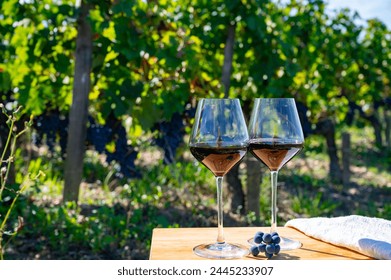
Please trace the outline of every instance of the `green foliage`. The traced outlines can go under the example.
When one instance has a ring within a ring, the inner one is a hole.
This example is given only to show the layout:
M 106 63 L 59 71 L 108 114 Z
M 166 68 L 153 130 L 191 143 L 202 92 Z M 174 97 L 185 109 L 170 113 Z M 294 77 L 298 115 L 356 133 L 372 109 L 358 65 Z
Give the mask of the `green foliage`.
M 2 31 L 1 42 L 5 47 L 2 52 L 3 60 L 0 65 L 4 72 L 8 74 L 12 82 L 8 90 L 13 90 L 16 98 L 25 109 L 31 113 L 40 114 L 48 107 L 55 106 L 66 110 L 69 105 L 72 80 L 72 60 L 76 30 L 73 25 L 75 9 L 71 7 L 73 1 L 62 1 L 61 5 L 54 4 L 50 1 L 16 3 L 7 0 L 3 2 L 1 13 L 4 19 L 0 22 Z
M 266 172 L 262 177 L 261 185 L 260 210 L 260 219 L 263 225 L 270 225 L 271 221 L 270 222 L 271 208 L 270 200 L 271 198 L 271 185 L 270 176 L 271 175 Z M 279 214 L 278 212 L 277 215 Z
M 200 205 L 205 205 L 204 197 L 198 194 L 203 191 L 207 193 L 214 190 L 214 184 L 213 177 L 203 166 L 196 162 L 192 163 L 178 162 L 169 165 L 165 165 L 161 162 L 151 167 L 144 171 L 145 176 L 139 180 L 124 186 L 124 191 L 120 194 L 125 198 L 131 198 L 132 205 L 138 206 L 152 201 L 159 206 L 159 201 L 164 201 L 164 207 L 169 207 L 177 205 L 181 205 L 187 208 L 196 208 Z
M 322 192 L 319 192 L 314 195 L 309 194 L 309 193 L 304 191 L 300 191 L 297 196 L 294 197 L 292 201 L 292 210 L 299 215 L 303 215 L 306 217 L 332 216 L 333 216 L 334 211 L 340 204 L 340 202 L 329 200 L 323 198 Z
M 357 215 L 369 216 L 381 218 L 389 220 L 391 216 L 391 204 L 387 204 L 382 207 L 381 206 L 379 210 L 379 205 L 380 204 L 375 201 L 368 201 L 368 203 L 356 211 Z

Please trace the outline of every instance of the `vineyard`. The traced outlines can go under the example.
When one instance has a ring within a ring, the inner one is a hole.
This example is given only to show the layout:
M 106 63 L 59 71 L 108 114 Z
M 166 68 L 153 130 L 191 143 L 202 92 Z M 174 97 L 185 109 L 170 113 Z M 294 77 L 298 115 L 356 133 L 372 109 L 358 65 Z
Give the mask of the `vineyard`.
M 362 25 L 356 22 L 360 15 L 347 9 L 326 12 L 327 1 L 317 0 L 280 2 L 270 0 L 94 1 L 3 0 L 0 12 L 0 152 L 1 158 L 0 213 L 0 257 L 7 259 L 148 259 L 152 229 L 156 227 L 193 227 L 216 226 L 215 189 L 213 175 L 191 156 L 187 143 L 194 119 L 197 102 L 200 98 L 240 98 L 245 118 L 249 118 L 255 97 L 294 97 L 306 139 L 304 150 L 281 171 L 279 182 L 279 225 L 295 217 L 336 216 L 355 214 L 391 219 L 391 30 L 375 18 Z M 268 169 L 249 155 L 227 175 L 224 184 L 225 222 L 227 226 L 270 225 L 270 183 Z

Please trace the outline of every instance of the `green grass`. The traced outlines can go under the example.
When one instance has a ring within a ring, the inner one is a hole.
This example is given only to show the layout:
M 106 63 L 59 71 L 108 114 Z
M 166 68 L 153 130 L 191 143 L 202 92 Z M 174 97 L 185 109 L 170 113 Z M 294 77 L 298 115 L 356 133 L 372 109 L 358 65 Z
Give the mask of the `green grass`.
M 309 217 L 328 216 L 332 216 L 334 211 L 339 205 L 340 203 L 329 199 L 325 199 L 321 191 L 315 194 L 304 190 L 303 191 L 299 191 L 297 195 L 292 198 L 292 210 L 300 216 Z

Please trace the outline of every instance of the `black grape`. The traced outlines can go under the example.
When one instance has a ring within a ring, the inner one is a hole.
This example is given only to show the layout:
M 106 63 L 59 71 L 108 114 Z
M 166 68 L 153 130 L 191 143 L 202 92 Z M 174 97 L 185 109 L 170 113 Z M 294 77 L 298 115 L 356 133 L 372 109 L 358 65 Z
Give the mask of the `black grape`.
M 60 143 L 64 144 L 63 143 L 65 137 L 65 142 L 66 144 L 67 132 L 67 118 L 60 116 L 59 110 L 55 109 L 46 112 L 36 117 L 34 123 L 35 132 L 33 135 L 33 144 L 40 146 L 43 144 L 47 145 L 50 152 L 53 152 L 57 142 L 57 134 L 60 139 Z M 62 144 L 61 148 L 63 153 L 66 151 Z M 45 142 L 42 140 L 45 139 Z
M 127 135 L 125 129 L 119 121 L 115 122 L 109 122 L 105 125 L 110 125 L 111 135 L 110 141 L 114 140 L 115 146 L 114 152 L 110 152 L 105 149 L 105 152 L 107 156 L 106 161 L 109 162 L 116 161 L 120 166 L 120 173 L 124 176 L 130 178 L 139 177 L 141 176 L 136 167 L 135 162 L 137 158 L 138 153 L 132 145 L 128 144 Z
M 158 136 L 154 140 L 155 144 L 160 147 L 164 150 L 164 162 L 167 164 L 173 163 L 175 159 L 176 155 L 177 148 L 183 143 L 183 137 L 185 133 L 184 128 L 184 124 L 182 115 L 176 112 L 172 116 L 170 121 L 163 121 L 155 124 L 153 130 L 158 132 Z
M 92 144 L 95 148 L 97 152 L 102 153 L 104 153 L 106 149 L 106 144 L 110 142 L 112 137 L 112 129 L 106 125 L 103 125 L 97 124 L 92 120 L 90 120 L 90 125 L 87 131 L 87 141 Z

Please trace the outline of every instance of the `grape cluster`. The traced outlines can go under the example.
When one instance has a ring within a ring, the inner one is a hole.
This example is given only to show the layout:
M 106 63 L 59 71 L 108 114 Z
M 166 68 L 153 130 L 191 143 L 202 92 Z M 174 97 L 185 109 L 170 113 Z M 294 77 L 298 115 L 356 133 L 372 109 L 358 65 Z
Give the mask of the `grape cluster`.
M 125 128 L 121 125 L 117 125 L 113 127 L 113 135 L 115 146 L 115 151 L 112 153 L 106 150 L 107 158 L 106 157 L 107 162 L 115 161 L 119 163 L 120 167 L 120 171 L 125 177 L 131 178 L 140 177 L 140 176 L 135 165 L 135 161 L 137 158 L 138 153 L 132 145 L 128 144 L 126 132 Z
M 126 131 L 120 120 L 112 116 L 109 116 L 104 125 L 98 123 L 91 117 L 89 117 L 89 126 L 87 132 L 87 141 L 90 145 L 94 146 L 97 152 L 107 154 L 106 161 L 109 162 L 116 161 L 119 165 L 119 172 L 115 175 L 120 177 L 123 176 L 130 178 L 141 177 L 135 165 L 135 161 L 137 158 L 138 153 L 134 147 L 128 143 Z M 107 151 L 106 145 L 112 142 L 115 144 L 115 148 L 113 152 Z
M 270 234 L 269 233 L 257 232 L 254 237 L 254 243 L 256 243 L 256 245 L 252 246 L 250 250 L 252 255 L 258 257 L 259 253 L 264 253 L 267 258 L 270 259 L 272 258 L 273 254 L 276 255 L 280 252 L 280 248 L 281 249 L 279 244 L 281 240 L 281 239 L 276 231 Z
M 106 145 L 111 141 L 113 136 L 113 132 L 111 127 L 107 125 L 103 125 L 96 123 L 94 119 L 91 117 L 89 117 L 89 124 L 90 124 L 87 130 L 87 141 L 93 145 L 95 147 L 96 151 L 100 153 L 104 153 L 106 149 Z
M 185 133 L 183 119 L 182 115 L 176 112 L 172 116 L 171 121 L 163 121 L 156 123 L 152 130 L 160 131 L 154 141 L 155 144 L 164 150 L 164 161 L 167 165 L 175 161 L 176 153 L 177 149 L 183 141 L 183 137 Z
M 60 113 L 59 109 L 52 109 L 36 117 L 34 122 L 35 134 L 33 134 L 33 144 L 37 146 L 41 146 L 44 144 L 46 144 L 50 152 L 54 152 L 55 146 L 59 140 L 62 156 L 66 153 L 66 146 L 68 131 L 67 132 L 68 124 L 68 118 Z
M 173 163 L 175 161 L 177 149 L 183 144 L 183 139 L 186 132 L 186 125 L 189 124 L 195 115 L 196 109 L 190 102 L 186 104 L 183 112 L 174 112 L 172 115 L 170 120 L 162 120 L 154 124 L 152 128 L 152 132 L 157 132 L 153 140 L 153 144 L 163 149 L 164 153 L 164 163 L 167 164 Z

